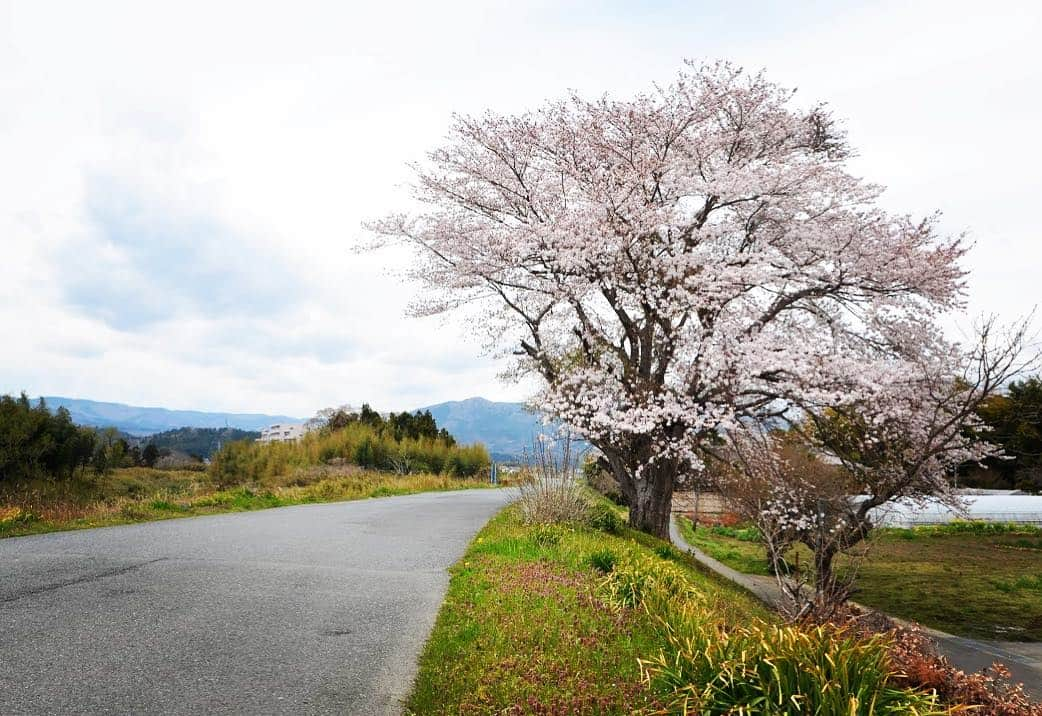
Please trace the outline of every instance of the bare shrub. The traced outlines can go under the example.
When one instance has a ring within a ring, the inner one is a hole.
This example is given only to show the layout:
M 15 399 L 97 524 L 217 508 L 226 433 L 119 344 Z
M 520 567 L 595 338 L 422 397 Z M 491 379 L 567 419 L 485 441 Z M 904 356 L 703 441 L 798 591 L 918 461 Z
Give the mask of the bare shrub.
M 543 436 L 533 441 L 533 451 L 526 461 L 530 479 L 520 484 L 521 497 L 519 502 L 522 518 L 527 524 L 573 522 L 579 522 L 587 520 L 590 502 L 583 493 L 583 487 L 579 477 L 579 456 L 574 452 L 571 437 L 566 435 L 559 442 Z

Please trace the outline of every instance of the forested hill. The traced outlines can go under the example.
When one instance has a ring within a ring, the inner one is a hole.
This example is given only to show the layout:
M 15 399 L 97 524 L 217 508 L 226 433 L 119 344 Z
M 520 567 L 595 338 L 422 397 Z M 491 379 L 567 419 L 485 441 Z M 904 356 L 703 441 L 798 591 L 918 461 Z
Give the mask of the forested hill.
M 204 428 L 185 427 L 154 434 L 150 436 L 136 438 L 135 442 L 142 447 L 150 443 L 161 449 L 165 449 L 203 458 L 211 456 L 220 446 L 236 440 L 256 440 L 261 434 L 256 431 L 247 431 L 234 428 Z

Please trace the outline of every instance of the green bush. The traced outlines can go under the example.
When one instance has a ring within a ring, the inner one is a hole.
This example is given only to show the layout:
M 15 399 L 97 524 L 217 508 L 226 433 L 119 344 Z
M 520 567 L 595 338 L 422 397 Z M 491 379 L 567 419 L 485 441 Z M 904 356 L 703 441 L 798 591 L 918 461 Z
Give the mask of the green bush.
M 561 529 L 558 525 L 542 523 L 535 525 L 530 534 L 532 541 L 537 545 L 541 547 L 553 547 L 559 544 L 561 539 Z
M 895 686 L 886 640 L 879 637 L 866 639 L 834 627 L 809 628 L 756 622 L 728 627 L 720 625 L 718 607 L 708 601 L 677 565 L 666 560 L 633 557 L 614 565 L 601 584 L 608 603 L 620 608 L 641 608 L 657 619 L 666 647 L 654 657 L 640 660 L 644 679 L 665 696 L 662 713 L 802 715 L 940 714 L 948 712 L 937 703 L 937 696 Z
M 669 562 L 644 558 L 630 558 L 616 564 L 602 585 L 606 600 L 610 604 L 618 608 L 632 608 L 640 606 L 661 605 L 675 599 L 700 602 L 700 595 L 679 567 Z
M 211 478 L 215 484 L 222 488 L 226 488 L 240 483 L 245 479 L 249 471 L 254 468 L 256 451 L 252 443 L 244 441 L 233 441 L 225 445 L 213 457 L 209 472 Z
M 706 622 L 706 614 L 698 610 L 686 610 L 676 627 L 667 632 L 668 649 L 641 664 L 647 680 L 670 695 L 663 713 L 760 714 L 801 716 L 805 714 L 896 715 L 947 713 L 934 695 L 893 686 L 886 641 L 880 638 L 864 639 L 829 627 L 805 628 L 778 625 L 756 624 L 725 630 Z
M 620 534 L 626 525 L 615 509 L 604 503 L 598 502 L 591 507 L 589 511 L 588 522 L 592 528 L 611 534 Z

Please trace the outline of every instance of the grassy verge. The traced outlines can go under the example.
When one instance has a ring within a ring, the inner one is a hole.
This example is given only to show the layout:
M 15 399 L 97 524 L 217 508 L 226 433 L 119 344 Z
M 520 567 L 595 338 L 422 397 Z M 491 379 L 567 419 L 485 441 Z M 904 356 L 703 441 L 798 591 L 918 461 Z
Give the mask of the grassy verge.
M 1015 641 L 1042 641 L 1042 530 L 1028 526 L 975 523 L 955 523 L 950 525 L 900 529 L 879 529 L 871 539 L 869 555 L 860 572 L 855 600 L 899 617 L 962 636 Z M 723 527 L 700 527 L 694 531 L 689 520 L 680 519 L 681 532 L 692 545 L 737 570 L 753 574 L 768 574 L 764 549 L 749 531 Z M 805 551 L 799 560 L 807 560 Z
M 485 481 L 424 474 L 401 476 L 352 468 L 340 474 L 330 470 L 316 470 L 258 484 L 218 490 L 201 472 L 126 468 L 93 479 L 58 482 L 40 481 L 25 484 L 0 495 L 0 538 L 200 515 L 253 510 L 308 503 L 342 501 L 423 492 L 488 486 Z
M 421 659 L 418 677 L 405 709 L 411 714 L 720 713 L 937 713 L 932 697 L 891 686 L 883 641 L 862 642 L 828 629 L 806 630 L 780 625 L 749 595 L 704 573 L 666 543 L 621 529 L 617 535 L 579 525 L 525 525 L 514 506 L 501 512 L 480 532 L 462 560 L 452 568 L 448 594 Z
M 603 573 L 592 565 L 597 561 L 604 567 L 633 556 L 647 555 L 656 560 L 679 556 L 663 543 L 576 527 L 523 525 L 515 508 L 509 508 L 493 519 L 479 534 L 460 563 L 453 567 L 448 595 L 421 660 L 416 687 L 406 706 L 414 714 L 560 713 L 630 713 L 655 703 L 655 695 L 642 684 L 637 659 L 657 652 L 663 643 L 651 616 L 638 610 L 614 610 L 597 595 Z M 739 620 L 767 614 L 747 596 L 686 565 L 683 570 L 719 605 L 721 620 Z

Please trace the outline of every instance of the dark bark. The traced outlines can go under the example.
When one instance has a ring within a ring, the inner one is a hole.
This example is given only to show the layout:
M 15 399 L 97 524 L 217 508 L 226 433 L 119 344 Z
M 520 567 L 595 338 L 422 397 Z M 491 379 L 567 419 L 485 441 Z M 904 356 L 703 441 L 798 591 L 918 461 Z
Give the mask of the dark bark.
M 677 475 L 677 466 L 668 463 L 645 469 L 640 478 L 634 478 L 631 472 L 617 465 L 613 466 L 616 478 L 629 504 L 629 527 L 668 540 L 673 489 Z
M 819 546 L 814 555 L 815 567 L 815 589 L 818 599 L 826 603 L 834 603 L 838 595 L 837 585 L 833 567 L 836 550 L 832 546 L 824 547 Z
M 837 534 L 826 537 L 818 531 L 804 535 L 801 541 L 813 552 L 814 566 L 814 597 L 811 609 L 814 617 L 819 620 L 828 620 L 844 605 L 854 592 L 853 575 L 849 574 L 841 578 L 835 572 L 835 558 L 866 539 L 873 525 L 867 518 L 861 518 L 848 514 L 843 516 L 847 525 Z M 830 519 L 827 524 L 834 524 L 834 520 Z

